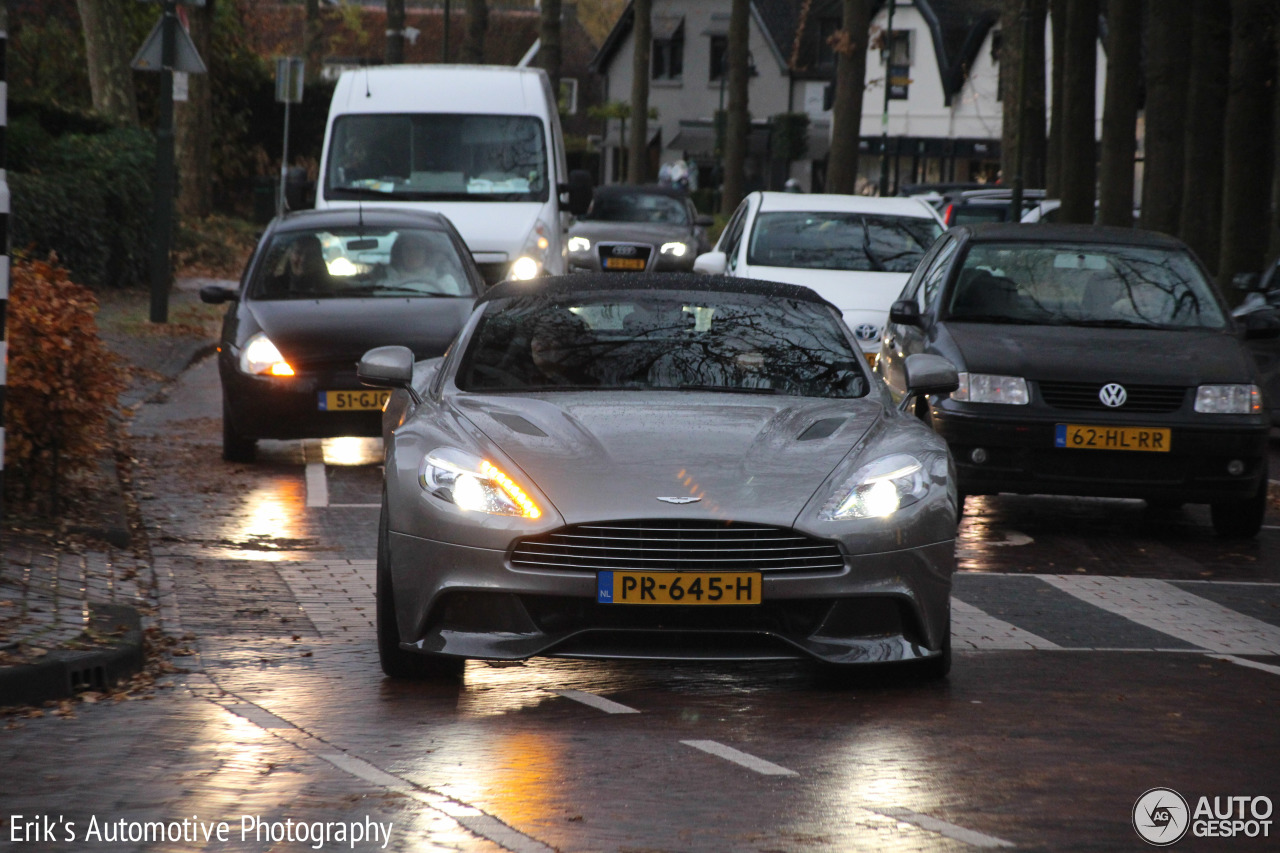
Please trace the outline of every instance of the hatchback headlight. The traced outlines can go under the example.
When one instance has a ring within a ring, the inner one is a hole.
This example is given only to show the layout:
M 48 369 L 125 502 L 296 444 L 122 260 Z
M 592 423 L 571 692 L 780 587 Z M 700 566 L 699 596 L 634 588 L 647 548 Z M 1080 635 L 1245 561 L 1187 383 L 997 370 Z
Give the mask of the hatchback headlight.
M 569 252 L 588 252 L 591 247 L 591 243 L 589 239 L 581 236 L 574 236 L 569 238 L 567 245 Z
M 1262 412 L 1262 399 L 1259 387 L 1251 384 L 1224 384 L 1222 385 L 1202 385 L 1197 388 L 1194 410 L 1199 413 L 1224 414 L 1256 414 Z
M 902 508 L 917 502 L 927 494 L 928 486 L 924 465 L 914 456 L 907 454 L 894 454 L 879 459 L 860 467 L 832 494 L 819 513 L 819 519 L 836 520 L 887 517 Z
M 263 332 L 258 332 L 249 339 L 240 354 L 239 363 L 240 370 L 246 374 L 281 376 L 293 376 L 296 372 L 287 362 L 278 349 Z
M 663 243 L 660 249 L 660 254 L 667 255 L 672 255 L 675 257 L 682 257 L 688 253 L 689 248 L 686 243 L 679 241 Z
M 434 496 L 457 505 L 460 509 L 498 515 L 514 516 L 535 519 L 541 516 L 541 510 L 525 490 L 498 467 L 474 454 L 453 448 L 437 448 L 428 454 L 420 465 L 419 476 L 420 485 Z
M 964 402 L 1018 405 L 1025 405 L 1029 403 L 1027 384 L 1023 377 L 960 372 L 958 375 L 959 387 L 951 393 L 951 399 Z

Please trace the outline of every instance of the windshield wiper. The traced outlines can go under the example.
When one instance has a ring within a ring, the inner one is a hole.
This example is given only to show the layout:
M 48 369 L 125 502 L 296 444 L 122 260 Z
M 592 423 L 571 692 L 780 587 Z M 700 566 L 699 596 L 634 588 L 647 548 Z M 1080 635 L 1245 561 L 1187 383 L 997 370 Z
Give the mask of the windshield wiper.
M 1065 321 L 1062 325 L 1103 328 L 1131 328 L 1165 330 L 1179 328 L 1165 324 L 1119 319 L 1080 319 Z

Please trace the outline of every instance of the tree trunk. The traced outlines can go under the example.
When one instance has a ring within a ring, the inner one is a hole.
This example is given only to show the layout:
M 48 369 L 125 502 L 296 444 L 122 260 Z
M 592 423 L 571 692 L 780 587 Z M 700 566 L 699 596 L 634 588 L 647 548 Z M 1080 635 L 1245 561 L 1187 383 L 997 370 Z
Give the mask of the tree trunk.
M 562 60 L 561 37 L 561 0 L 541 0 L 540 45 L 538 54 L 539 64 L 547 73 L 550 79 L 553 94 L 558 100 Z
M 404 57 L 405 0 L 386 0 L 386 26 L 385 59 L 386 64 L 403 64 Z
M 1272 66 L 1274 10 L 1272 0 L 1232 0 L 1230 80 L 1226 123 L 1221 242 L 1218 270 L 1218 282 L 1233 305 L 1242 297 L 1230 282 L 1236 273 L 1262 270 L 1269 231 L 1270 205 L 1269 193 L 1259 191 L 1260 187 L 1270 187 L 1272 162 L 1271 152 Z
M 641 184 L 648 182 L 648 157 L 647 153 L 648 133 L 647 123 L 652 32 L 652 0 L 635 0 L 633 7 L 634 20 L 633 33 L 634 48 L 632 72 L 631 111 L 631 120 L 628 161 L 628 183 Z
M 1047 197 L 1060 198 L 1062 191 L 1062 146 L 1064 67 L 1066 24 L 1066 0 L 1051 0 L 1050 16 L 1051 20 L 1052 64 L 1050 85 L 1051 95 L 1049 132 L 1045 155 L 1045 185 Z
M 724 181 L 721 202 L 721 213 L 731 213 L 745 196 L 745 180 L 744 171 L 750 127 L 748 103 L 749 60 L 748 51 L 748 31 L 750 11 L 750 0 L 732 0 L 726 56 L 728 76 L 728 96 L 724 161 Z
M 180 216 L 202 218 L 213 213 L 212 149 L 213 129 L 211 91 L 213 10 L 207 5 L 202 7 L 192 6 L 187 8 L 191 39 L 210 73 L 188 75 L 188 101 L 174 103 L 176 158 L 179 177 L 177 207 Z
M 1001 165 L 1004 184 L 1011 184 L 1017 169 L 1017 148 L 1020 143 L 1023 147 L 1022 177 L 1024 187 L 1042 187 L 1044 179 L 1045 133 L 1045 63 L 1044 40 L 1047 0 L 1004 0 L 1001 12 L 1000 82 L 1002 93 L 1002 132 Z M 1028 28 L 1033 36 L 1027 50 L 1027 92 L 1020 92 L 1020 76 L 1024 36 Z M 1024 9 L 1030 20 L 1026 21 L 1023 16 Z
M 831 145 L 828 160 L 826 188 L 828 192 L 850 194 L 855 193 L 859 167 L 859 145 L 866 63 L 866 54 L 870 25 L 870 0 L 843 0 L 842 29 L 833 37 L 837 40 L 833 47 L 837 56 L 836 81 L 833 105 Z
M 130 44 L 131 35 L 126 23 L 125 10 L 132 5 L 132 0 L 76 0 L 85 40 L 88 72 L 94 110 L 114 120 L 137 126 L 139 121 L 136 97 L 130 62 L 134 45 Z
M 320 0 L 305 0 L 305 15 L 303 41 L 303 48 L 305 67 L 305 78 L 307 83 L 314 83 L 320 80 L 325 50 L 322 23 L 320 15 Z
M 488 27 L 488 10 L 486 0 L 467 0 L 466 10 L 467 18 L 467 26 L 461 59 L 463 63 L 474 64 L 482 64 L 484 60 L 484 50 L 485 38 Z
M 1223 181 L 1224 131 L 1229 81 L 1231 35 L 1229 11 L 1219 0 L 1195 0 L 1193 10 L 1193 39 L 1190 60 L 1191 70 L 1186 115 L 1196 117 L 1185 124 L 1183 184 L 1183 193 L 1179 223 L 1181 239 L 1187 242 L 1211 271 L 1216 271 L 1220 246 Z
M 1136 122 L 1139 105 L 1140 44 L 1142 21 L 1142 0 L 1109 0 L 1105 94 L 1102 123 L 1098 221 L 1102 224 L 1133 228 L 1134 186 L 1136 142 Z
M 1062 222 L 1092 224 L 1095 215 L 1096 165 L 1097 154 L 1095 129 L 1098 2 L 1094 0 L 1071 0 L 1067 7 L 1063 88 L 1063 130 L 1061 142 L 1062 184 L 1060 216 Z
M 1182 2 L 1153 4 L 1147 23 L 1147 50 L 1143 185 L 1140 223 L 1143 228 L 1178 234 L 1184 160 L 1183 144 L 1190 66 L 1188 59 L 1191 48 L 1191 17 L 1192 3 Z

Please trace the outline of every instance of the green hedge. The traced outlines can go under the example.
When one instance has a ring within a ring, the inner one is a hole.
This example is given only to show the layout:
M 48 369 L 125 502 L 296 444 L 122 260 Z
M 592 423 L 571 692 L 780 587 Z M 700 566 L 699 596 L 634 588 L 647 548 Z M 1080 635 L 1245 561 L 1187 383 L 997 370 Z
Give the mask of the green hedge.
M 12 246 L 41 258 L 53 250 L 75 281 L 94 287 L 121 287 L 146 283 L 148 279 L 154 171 L 154 140 L 150 133 L 136 128 L 114 128 L 98 133 L 48 137 L 48 146 L 39 152 L 25 151 L 22 159 L 26 172 L 10 172 Z M 34 129 L 19 132 L 29 140 L 43 136 Z

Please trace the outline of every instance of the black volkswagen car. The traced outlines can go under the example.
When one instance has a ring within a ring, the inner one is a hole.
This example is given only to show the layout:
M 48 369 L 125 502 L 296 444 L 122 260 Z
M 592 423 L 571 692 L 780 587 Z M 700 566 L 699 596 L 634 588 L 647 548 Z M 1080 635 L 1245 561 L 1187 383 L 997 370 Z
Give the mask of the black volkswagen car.
M 903 361 L 920 351 L 942 355 L 958 367 L 961 387 L 947 399 L 931 398 L 916 409 L 948 442 L 957 466 L 959 490 L 964 494 L 1023 493 L 1141 498 L 1162 505 L 1209 503 L 1216 533 L 1246 538 L 1259 531 L 1266 507 L 1268 414 L 1256 367 L 1244 343 L 1246 337 L 1276 334 L 1272 323 L 1237 324 L 1201 264 L 1181 241 L 1156 233 L 1088 226 L 979 224 L 951 229 L 931 248 L 892 307 L 877 369 L 896 397 L 904 394 Z
M 223 456 L 230 461 L 253 461 L 257 440 L 380 435 L 381 409 L 389 393 L 364 387 L 356 378 L 356 363 L 366 350 L 389 342 L 409 346 L 419 360 L 441 355 L 464 323 L 484 285 L 470 253 L 451 223 L 438 213 L 349 209 L 299 212 L 276 220 L 267 228 L 246 268 L 238 290 L 210 284 L 200 291 L 203 302 L 231 303 L 224 320 L 219 349 L 219 369 L 223 394 Z

